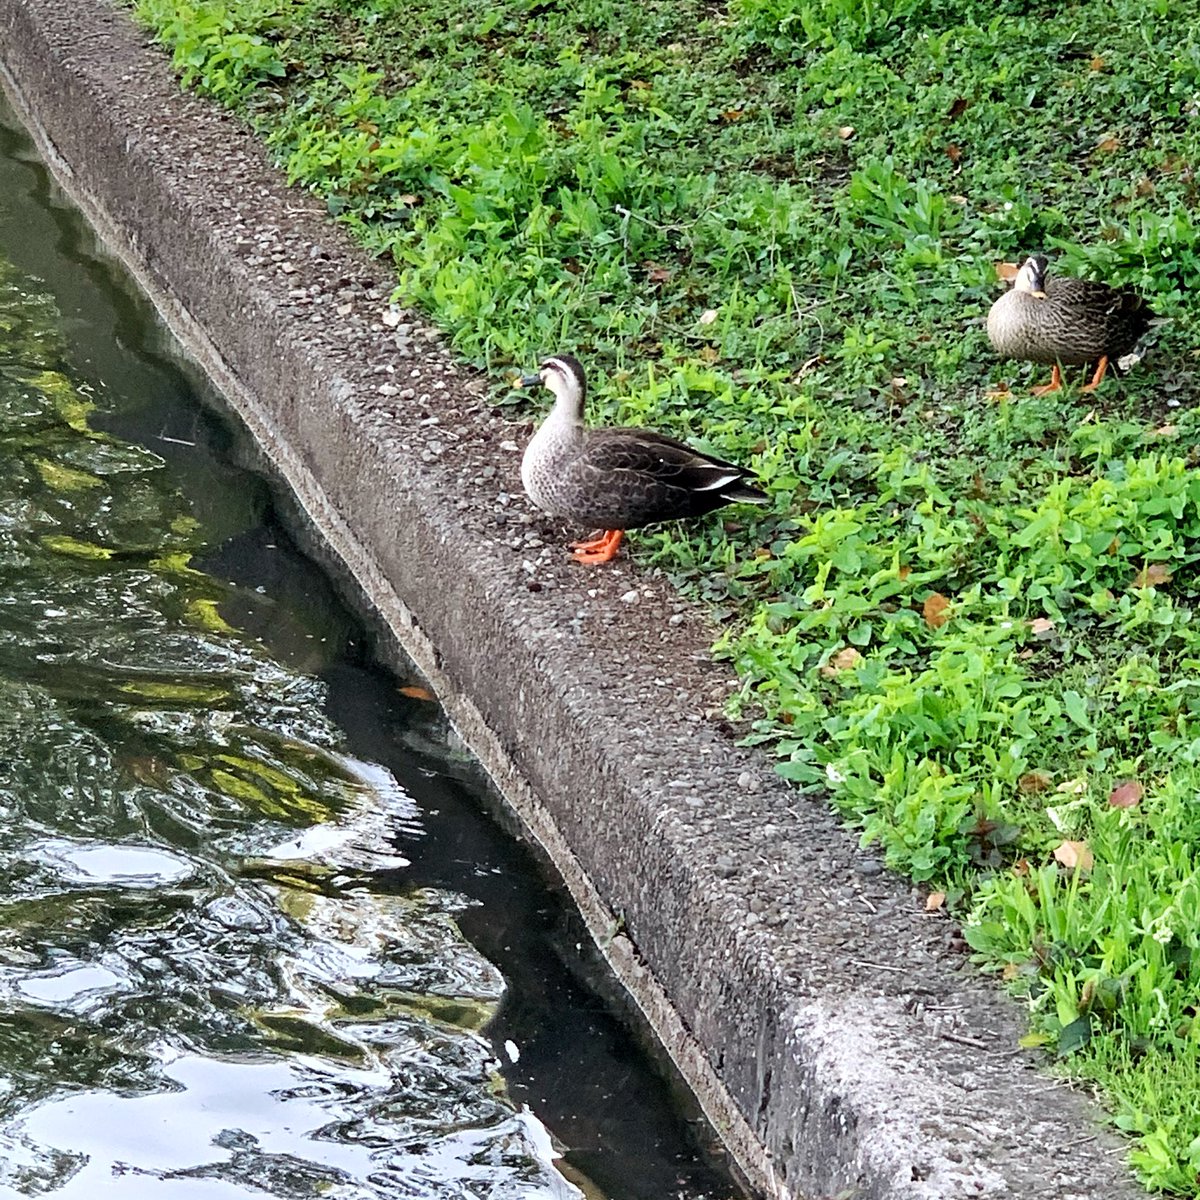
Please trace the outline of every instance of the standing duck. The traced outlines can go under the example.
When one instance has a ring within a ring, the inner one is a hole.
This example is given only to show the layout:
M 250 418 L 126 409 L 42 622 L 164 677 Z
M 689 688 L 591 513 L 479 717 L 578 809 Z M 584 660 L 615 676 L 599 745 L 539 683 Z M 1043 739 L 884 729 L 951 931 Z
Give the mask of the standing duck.
M 1032 389 L 1035 396 L 1056 391 L 1062 388 L 1061 367 L 1097 364 L 1092 378 L 1081 390 L 1088 393 L 1098 388 L 1109 364 L 1132 352 L 1149 324 L 1152 312 L 1141 297 L 1130 291 L 1113 288 L 1103 283 L 1068 277 L 1047 278 L 1047 259 L 1041 255 L 1029 256 L 1019 270 L 1010 289 L 991 306 L 987 323 L 989 339 L 999 355 L 1053 365 L 1050 383 Z
M 576 561 L 591 564 L 608 562 L 616 555 L 625 531 L 656 522 L 702 515 L 733 502 L 766 503 L 765 494 L 747 482 L 751 474 L 734 464 L 704 454 L 677 440 L 643 428 L 586 428 L 584 421 L 586 382 L 583 367 L 573 356 L 562 354 L 544 360 L 536 374 L 522 377 L 517 386 L 543 385 L 555 395 L 554 407 L 528 444 L 522 460 L 522 482 L 532 502 L 547 513 L 575 524 L 603 530 L 597 538 L 572 544 Z

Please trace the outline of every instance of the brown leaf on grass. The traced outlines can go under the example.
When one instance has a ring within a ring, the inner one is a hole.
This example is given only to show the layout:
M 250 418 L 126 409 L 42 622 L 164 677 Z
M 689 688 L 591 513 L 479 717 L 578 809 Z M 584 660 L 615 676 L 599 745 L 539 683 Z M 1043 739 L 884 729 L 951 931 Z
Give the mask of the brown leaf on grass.
M 962 157 L 962 150 L 960 146 L 952 143 L 946 146 L 945 153 L 952 163 L 958 163 Z
M 1114 787 L 1108 799 L 1109 806 L 1120 808 L 1131 808 L 1137 806 L 1144 794 L 1144 788 L 1138 781 L 1126 781 Z
M 838 128 L 837 135 L 841 140 L 848 140 L 854 136 L 855 131 L 855 127 L 851 125 L 845 125 Z
M 863 661 L 863 655 L 854 647 L 844 647 L 832 656 L 820 669 L 820 673 L 827 678 L 833 678 L 841 672 L 853 668 Z
M 436 701 L 436 696 L 428 689 L 418 685 L 405 685 L 398 689 L 401 694 L 410 698 L 433 702 Z
M 1001 261 L 994 264 L 994 266 L 998 279 L 1005 282 L 1011 282 L 1016 276 L 1019 270 L 1019 265 L 1015 263 Z
M 629 88 L 637 90 L 649 90 L 653 87 L 650 82 L 643 80 L 632 80 L 629 84 Z
M 1094 857 L 1086 842 L 1065 840 L 1053 851 L 1054 858 L 1063 866 L 1068 869 L 1090 870 L 1094 864 Z
M 950 618 L 951 602 L 941 593 L 933 592 L 925 600 L 922 607 L 923 617 L 928 626 L 935 629 L 944 626 Z
M 1142 178 L 1135 186 L 1134 191 L 1136 196 L 1141 197 L 1149 196 L 1154 194 L 1156 190 L 1154 183 L 1148 178 Z
M 970 105 L 970 101 L 963 97 L 958 97 L 953 102 L 947 112 L 947 117 L 952 120 L 962 114 Z
M 698 324 L 705 325 L 709 325 L 716 321 L 719 312 L 715 309 L 710 308 L 703 311 L 698 320 Z
M 1016 963 L 1010 962 L 1005 964 L 1002 970 L 1002 980 L 1005 982 L 1011 982 L 1017 978 L 1020 971 L 1020 966 Z
M 732 123 L 741 120 L 745 115 L 745 110 L 741 109 L 730 109 L 725 111 L 720 115 L 725 122 Z
M 946 899 L 946 893 L 942 891 L 930 892 L 925 901 L 925 911 L 930 912 L 940 909 L 944 904 Z
M 1050 776 L 1040 771 L 1030 771 L 1021 775 L 1017 781 L 1019 790 L 1024 794 L 1037 794 L 1048 790 L 1052 782 Z
M 1112 153 L 1120 148 L 1120 142 L 1118 138 L 1114 137 L 1108 137 L 1099 142 L 1094 150 L 1099 153 Z
M 911 573 L 911 566 L 907 564 L 901 564 L 898 569 L 898 578 L 901 582 L 907 580 Z
M 701 360 L 710 365 L 714 364 L 719 359 L 720 354 L 717 348 L 711 345 L 705 345 L 699 349 L 698 356 Z
M 1029 623 L 1031 632 L 1040 638 L 1048 637 L 1055 629 L 1054 623 L 1051 619 L 1044 617 L 1033 618 Z
M 1164 563 L 1149 563 L 1134 577 L 1131 587 L 1135 588 L 1158 587 L 1170 582 L 1172 578 L 1172 573 Z
M 1116 555 L 1120 548 L 1121 543 L 1119 537 L 1114 537 L 1106 549 L 1106 553 L 1109 555 Z
M 648 281 L 654 283 L 664 283 L 670 280 L 672 273 L 671 269 L 652 261 L 648 260 L 642 264 L 646 269 Z
M 1096 54 L 1089 62 L 1089 69 L 1094 72 L 1098 72 L 1104 70 L 1106 64 L 1104 58 Z
M 1152 436 L 1166 438 L 1175 437 L 1178 433 L 1178 426 L 1169 422 L 1156 428 L 1152 432 Z

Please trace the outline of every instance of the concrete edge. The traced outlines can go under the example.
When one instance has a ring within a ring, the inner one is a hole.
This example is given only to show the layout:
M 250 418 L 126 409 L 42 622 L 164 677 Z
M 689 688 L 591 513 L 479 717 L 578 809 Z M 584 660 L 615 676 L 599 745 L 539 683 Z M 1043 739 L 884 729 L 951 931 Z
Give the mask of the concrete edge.
M 878 872 L 826 813 L 797 800 L 760 757 L 735 749 L 688 697 L 722 691 L 724 672 L 698 659 L 711 632 L 692 616 L 667 629 L 670 596 L 627 566 L 590 578 L 537 554 L 546 590 L 529 591 L 529 555 L 541 542 L 507 520 L 488 530 L 495 485 L 481 485 L 478 461 L 496 460 L 499 417 L 470 402 L 455 414 L 482 431 L 451 464 L 429 461 L 431 441 L 415 436 L 401 396 L 383 392 L 370 372 L 384 365 L 470 393 L 471 383 L 442 353 L 401 354 L 379 322 L 308 336 L 287 275 L 261 270 L 236 249 L 246 230 L 272 230 L 264 245 L 322 245 L 335 276 L 371 269 L 263 164 L 261 153 L 232 122 L 175 90 L 164 65 L 104 0 L 0 0 L 0 60 L 4 82 L 59 180 L 269 453 L 312 520 L 439 694 L 457 728 L 565 879 L 589 929 L 755 1187 L 774 1196 L 1139 1196 L 1115 1159 L 1119 1145 L 1093 1128 L 1083 1100 L 1032 1072 L 1014 1048 L 1019 1024 L 1011 1007 L 962 968 L 944 922 L 924 916 L 902 883 Z M 462 494 L 467 507 L 447 512 L 446 496 Z M 631 935 L 611 936 L 619 913 Z

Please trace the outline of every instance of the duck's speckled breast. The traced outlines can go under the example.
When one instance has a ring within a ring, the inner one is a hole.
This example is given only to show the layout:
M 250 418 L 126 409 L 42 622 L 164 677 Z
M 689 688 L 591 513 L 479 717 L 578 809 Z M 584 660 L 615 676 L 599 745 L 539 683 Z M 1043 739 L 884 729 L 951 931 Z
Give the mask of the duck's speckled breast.
M 992 346 L 1001 356 L 1054 364 L 1058 358 L 1053 346 L 1047 344 L 1042 327 L 1044 301 L 1023 291 L 1009 290 L 995 301 L 988 314 L 987 329 Z
M 563 419 L 553 410 L 536 432 L 526 448 L 522 461 L 521 472 L 522 483 L 527 494 L 534 505 L 553 516 L 569 517 L 570 498 L 566 493 L 570 492 L 565 475 L 567 466 L 576 454 L 583 435 L 583 428 L 575 422 Z

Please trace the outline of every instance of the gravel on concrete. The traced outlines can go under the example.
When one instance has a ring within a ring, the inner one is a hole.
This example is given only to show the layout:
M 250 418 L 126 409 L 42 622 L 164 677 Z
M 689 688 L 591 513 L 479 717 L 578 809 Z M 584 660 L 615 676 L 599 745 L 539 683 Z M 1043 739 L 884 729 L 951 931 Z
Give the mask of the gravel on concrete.
M 1084 1097 L 1038 1073 L 1019 1045 L 1021 1014 L 968 965 L 955 926 L 862 850 L 823 805 L 789 790 L 762 755 L 736 747 L 720 712 L 734 679 L 707 654 L 715 630 L 666 586 L 625 561 L 586 570 L 568 561 L 565 532 L 532 513 L 519 488 L 519 452 L 530 429 L 486 403 L 482 378 L 457 366 L 433 330 L 388 304 L 392 284 L 302 192 L 288 189 L 258 143 L 234 120 L 177 88 L 162 54 L 107 0 L 0 0 L 0 61 L 6 85 L 60 181 L 151 296 L 163 317 L 241 415 L 320 531 L 435 687 L 457 726 L 565 880 L 598 942 L 756 1189 L 779 1197 L 1058 1198 L 1141 1196 L 1123 1169 L 1120 1148 Z

